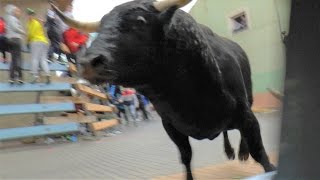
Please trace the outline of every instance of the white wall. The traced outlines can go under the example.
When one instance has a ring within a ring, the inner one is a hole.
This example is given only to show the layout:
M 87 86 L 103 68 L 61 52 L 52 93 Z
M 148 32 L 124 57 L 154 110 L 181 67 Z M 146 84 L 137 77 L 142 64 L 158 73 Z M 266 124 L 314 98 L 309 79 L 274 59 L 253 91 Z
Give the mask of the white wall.
M 99 0 L 74 0 L 73 7 L 74 5 L 74 15 L 75 19 L 83 21 L 97 21 L 101 19 L 103 15 L 104 15 L 110 11 L 116 6 L 126 2 L 131 1 L 132 0 L 109 0 L 105 1 Z M 196 2 L 198 0 L 193 0 L 191 3 L 181 9 L 185 10 L 183 11 L 189 12 L 192 7 Z

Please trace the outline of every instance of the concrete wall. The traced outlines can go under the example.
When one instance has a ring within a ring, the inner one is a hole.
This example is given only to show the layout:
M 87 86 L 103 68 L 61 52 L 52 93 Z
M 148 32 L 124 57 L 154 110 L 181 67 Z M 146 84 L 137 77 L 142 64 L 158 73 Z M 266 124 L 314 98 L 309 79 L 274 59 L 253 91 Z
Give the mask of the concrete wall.
M 190 13 L 197 21 L 210 27 L 213 31 L 238 43 L 246 52 L 249 58 L 252 70 L 253 89 L 255 96 L 255 106 L 269 107 L 278 106 L 280 102 L 278 102 L 268 94 L 266 88 L 273 88 L 278 90 L 282 90 L 284 77 L 285 49 L 281 37 L 281 31 L 288 31 L 291 5 L 291 0 L 235 0 L 199 0 L 191 10 Z M 241 32 L 234 34 L 232 34 L 230 17 L 231 17 L 242 11 L 245 11 L 247 15 L 249 28 Z
M 26 8 L 30 8 L 34 9 L 37 13 L 37 17 L 43 19 L 45 18 L 46 13 L 48 6 L 49 8 L 48 1 L 49 0 L 0 0 L 0 16 L 3 16 L 5 12 L 4 9 L 4 7 L 8 4 L 13 4 L 20 8 L 22 10 L 23 14 L 22 20 L 24 24 L 26 24 L 27 18 L 26 14 L 25 13 Z

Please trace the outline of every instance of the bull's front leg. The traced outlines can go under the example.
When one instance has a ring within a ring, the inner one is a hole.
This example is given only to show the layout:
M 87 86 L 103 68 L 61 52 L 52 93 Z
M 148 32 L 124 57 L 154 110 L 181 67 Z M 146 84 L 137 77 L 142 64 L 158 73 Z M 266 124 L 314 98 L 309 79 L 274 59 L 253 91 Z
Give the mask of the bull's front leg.
M 186 179 L 188 180 L 192 180 L 193 178 L 191 169 L 191 165 L 192 151 L 189 141 L 188 136 L 186 136 L 182 134 L 174 128 L 171 124 L 166 122 L 163 120 L 162 120 L 164 128 L 171 139 L 177 146 L 180 152 L 181 158 L 182 163 L 185 165 L 186 171 Z

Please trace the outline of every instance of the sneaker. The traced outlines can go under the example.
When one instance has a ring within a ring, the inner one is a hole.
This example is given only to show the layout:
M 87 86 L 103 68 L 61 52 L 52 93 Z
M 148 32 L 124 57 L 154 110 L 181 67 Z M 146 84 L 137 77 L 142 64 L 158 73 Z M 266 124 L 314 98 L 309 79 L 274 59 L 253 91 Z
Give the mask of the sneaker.
M 20 79 L 19 79 L 16 81 L 20 84 L 24 84 L 24 81 Z
M 54 63 L 53 62 L 51 59 L 47 58 L 46 61 L 50 63 Z
M 61 58 L 57 60 L 58 63 L 64 65 L 66 65 L 68 63 L 66 62 Z
M 46 84 L 50 84 L 51 83 L 51 79 L 50 76 L 46 76 Z
M 7 81 L 11 84 L 14 84 L 15 82 L 15 81 L 11 79 Z

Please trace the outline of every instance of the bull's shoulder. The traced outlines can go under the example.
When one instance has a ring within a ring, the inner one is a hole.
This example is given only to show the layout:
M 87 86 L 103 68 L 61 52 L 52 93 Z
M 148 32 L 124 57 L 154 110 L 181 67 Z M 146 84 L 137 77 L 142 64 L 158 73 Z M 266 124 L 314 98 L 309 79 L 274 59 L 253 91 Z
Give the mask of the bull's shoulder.
M 212 31 L 207 27 L 205 25 L 199 24 L 193 18 L 193 17 L 181 10 L 177 10 L 170 22 L 166 25 L 164 27 L 165 38 L 169 39 L 186 41 L 184 42 L 189 43 L 195 42 L 192 40 L 201 41 L 205 41 L 208 37 L 213 35 Z
M 223 44 L 227 46 L 238 46 L 226 38 L 222 37 L 215 33 L 207 26 L 199 23 L 190 15 L 181 10 L 177 10 L 177 11 L 169 23 L 166 25 L 164 27 L 165 38 L 171 40 L 182 42 L 192 49 L 199 47 L 202 51 L 204 47 L 211 46 L 215 44 Z

